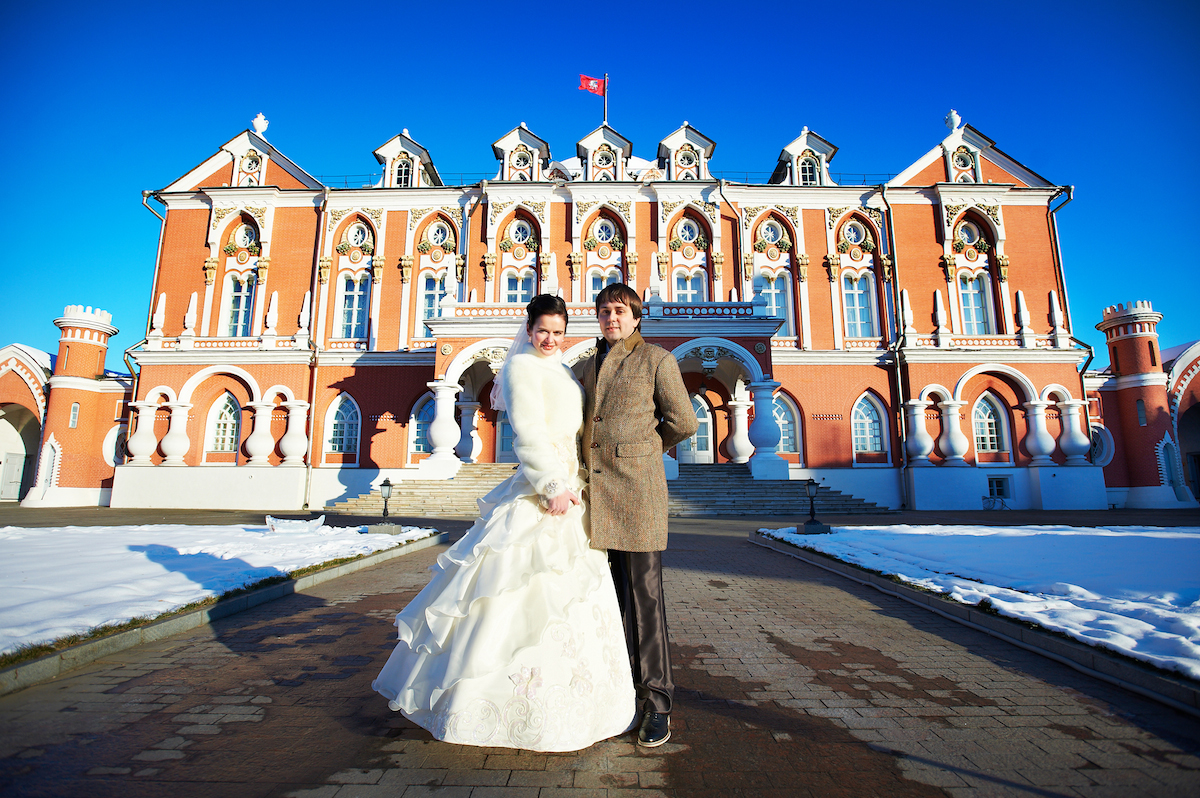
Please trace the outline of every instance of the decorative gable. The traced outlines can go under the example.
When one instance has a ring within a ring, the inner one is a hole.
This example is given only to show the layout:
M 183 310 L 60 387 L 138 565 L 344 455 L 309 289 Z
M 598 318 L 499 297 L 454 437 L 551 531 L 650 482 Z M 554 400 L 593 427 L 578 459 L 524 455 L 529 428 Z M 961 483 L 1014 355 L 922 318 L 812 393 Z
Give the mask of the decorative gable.
M 427 150 L 410 137 L 408 129 L 403 129 L 401 133 L 388 141 L 372 153 L 384 169 L 384 176 L 380 186 L 387 188 L 415 188 L 444 185 Z
M 577 153 L 582 169 L 583 179 L 589 181 L 620 181 L 626 179 L 627 162 L 632 153 L 632 143 L 607 125 L 602 125 L 577 143 Z
M 781 150 L 777 165 L 769 180 L 770 184 L 797 185 L 835 185 L 829 176 L 828 165 L 838 150 L 836 146 L 811 131 L 805 125 L 799 137 Z
M 658 148 L 659 166 L 665 171 L 667 180 L 710 180 L 708 163 L 715 148 L 715 142 L 703 135 L 685 121 L 682 126 L 661 141 Z
M 970 125 L 961 124 L 961 117 L 952 109 L 944 120 L 951 132 L 942 142 L 890 181 L 890 186 L 913 185 L 930 185 L 936 183 L 983 184 L 990 183 L 1028 187 L 1051 187 L 1055 185 L 997 148 L 992 140 Z
M 501 164 L 496 180 L 534 182 L 544 180 L 543 173 L 549 163 L 551 158 L 549 145 L 529 130 L 524 122 L 493 144 L 493 152 Z
M 268 122 L 260 113 L 253 122 L 254 130 L 247 130 L 222 145 L 214 154 L 163 189 L 164 192 L 191 191 L 204 187 L 255 187 L 262 185 L 286 184 L 288 188 L 298 187 L 320 189 L 322 184 L 268 143 L 264 137 Z M 221 185 L 211 186 L 208 181 L 219 179 Z

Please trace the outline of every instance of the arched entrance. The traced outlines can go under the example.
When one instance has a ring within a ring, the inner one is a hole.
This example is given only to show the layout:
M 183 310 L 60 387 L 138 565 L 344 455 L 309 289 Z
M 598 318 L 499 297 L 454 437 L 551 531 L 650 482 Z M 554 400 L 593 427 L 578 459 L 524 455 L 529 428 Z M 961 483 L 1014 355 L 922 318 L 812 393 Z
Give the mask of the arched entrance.
M 1185 478 L 1191 490 L 1193 496 L 1200 497 L 1200 403 L 1197 403 L 1184 412 L 1179 418 L 1177 430 Z
M 40 436 L 40 425 L 35 414 L 24 406 L 16 404 L 0 405 L 0 501 L 20 501 L 32 485 L 35 469 L 34 460 Z

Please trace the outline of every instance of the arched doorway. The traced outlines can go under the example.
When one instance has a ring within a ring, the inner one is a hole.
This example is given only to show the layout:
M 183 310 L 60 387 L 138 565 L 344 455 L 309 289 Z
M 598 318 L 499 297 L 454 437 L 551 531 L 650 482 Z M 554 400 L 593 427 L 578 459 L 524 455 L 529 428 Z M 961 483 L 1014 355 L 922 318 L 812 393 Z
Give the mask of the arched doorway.
M 40 436 L 40 425 L 35 414 L 24 406 L 16 404 L 0 405 L 0 501 L 20 501 L 32 485 L 35 469 L 34 460 Z
M 1193 405 L 1180 415 L 1178 423 L 1178 435 L 1184 471 L 1184 475 L 1194 497 L 1200 497 L 1200 402 Z

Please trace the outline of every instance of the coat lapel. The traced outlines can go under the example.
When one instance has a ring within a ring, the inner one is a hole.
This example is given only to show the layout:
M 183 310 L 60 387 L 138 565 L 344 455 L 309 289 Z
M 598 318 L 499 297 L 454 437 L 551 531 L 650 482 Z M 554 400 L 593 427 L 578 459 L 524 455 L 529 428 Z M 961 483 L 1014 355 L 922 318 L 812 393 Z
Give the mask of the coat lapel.
M 636 331 L 616 345 L 612 346 L 603 361 L 595 378 L 595 386 L 596 406 L 600 405 L 614 379 L 622 361 L 643 342 L 640 332 Z

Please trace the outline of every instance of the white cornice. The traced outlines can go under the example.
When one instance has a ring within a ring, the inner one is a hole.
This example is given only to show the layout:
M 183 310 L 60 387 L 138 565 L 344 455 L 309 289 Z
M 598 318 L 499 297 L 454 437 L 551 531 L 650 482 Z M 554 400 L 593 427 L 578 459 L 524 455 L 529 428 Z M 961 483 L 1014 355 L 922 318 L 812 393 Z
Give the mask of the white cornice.
M 318 357 L 318 366 L 350 366 L 361 367 L 380 366 L 415 366 L 432 368 L 435 362 L 435 352 L 433 348 L 398 351 L 359 351 L 351 350 L 341 351 L 323 350 Z
M 836 365 L 885 366 L 889 364 L 891 359 L 890 353 L 884 350 L 868 350 L 860 351 L 777 349 L 772 349 L 772 362 L 774 366 L 817 365 Z
M 903 350 L 904 360 L 909 363 L 968 363 L 972 364 L 993 362 L 1012 363 L 1077 364 L 1082 363 L 1088 356 L 1087 350 L 1071 349 L 1043 349 L 1033 350 L 1000 348 L 992 349 L 909 349 Z
M 94 379 L 70 376 L 52 376 L 49 381 L 51 390 L 62 389 L 67 389 L 97 393 L 126 393 L 131 386 L 132 382 L 131 378 L 106 377 Z
M 209 365 L 226 363 L 240 365 L 262 364 L 277 365 L 307 365 L 310 361 L 310 349 L 272 351 L 260 350 L 228 350 L 204 348 L 200 349 L 151 351 L 141 350 L 129 354 L 140 367 L 171 365 Z
M 1166 387 L 1168 383 L 1168 375 L 1161 372 L 1156 373 L 1134 374 L 1110 378 L 1100 390 L 1117 390 L 1140 387 Z

